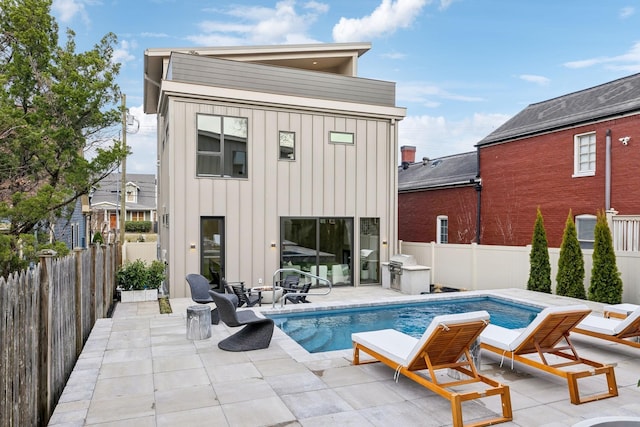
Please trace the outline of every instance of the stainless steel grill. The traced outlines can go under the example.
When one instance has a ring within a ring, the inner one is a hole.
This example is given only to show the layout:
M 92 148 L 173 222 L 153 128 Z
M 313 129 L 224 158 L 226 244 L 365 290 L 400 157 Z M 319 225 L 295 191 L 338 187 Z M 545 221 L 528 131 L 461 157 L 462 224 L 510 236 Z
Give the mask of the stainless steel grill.
M 400 254 L 396 254 L 390 258 L 389 264 L 390 282 L 390 286 L 392 289 L 401 290 L 401 277 L 403 273 L 403 267 L 408 265 L 415 266 L 416 262 L 415 258 L 411 255 Z

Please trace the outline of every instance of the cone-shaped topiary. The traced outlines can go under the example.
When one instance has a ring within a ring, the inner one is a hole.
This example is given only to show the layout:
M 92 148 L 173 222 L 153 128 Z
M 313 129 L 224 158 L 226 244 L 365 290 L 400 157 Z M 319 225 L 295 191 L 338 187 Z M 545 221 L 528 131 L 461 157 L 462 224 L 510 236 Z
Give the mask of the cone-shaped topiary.
M 542 215 L 540 208 L 538 206 L 536 219 L 534 227 L 530 257 L 530 271 L 527 285 L 527 289 L 540 292 L 551 293 L 551 269 L 548 248 L 548 243 Z
M 593 261 L 590 285 L 588 293 L 589 300 L 610 304 L 616 304 L 621 303 L 623 283 L 616 262 L 611 233 L 607 221 L 606 215 L 603 211 L 597 213 L 597 220 L 594 231 L 595 238 L 594 242 Z
M 583 299 L 587 299 L 584 285 L 584 274 L 585 276 L 583 255 L 577 237 L 577 233 L 570 209 L 565 226 L 558 264 L 558 269 L 556 277 L 556 293 L 559 295 Z

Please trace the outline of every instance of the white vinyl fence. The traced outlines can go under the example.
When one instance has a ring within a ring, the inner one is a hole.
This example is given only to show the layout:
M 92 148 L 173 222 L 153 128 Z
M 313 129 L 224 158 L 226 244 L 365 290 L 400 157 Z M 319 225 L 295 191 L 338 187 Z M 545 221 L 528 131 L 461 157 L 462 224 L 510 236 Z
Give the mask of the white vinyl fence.
M 455 288 L 471 290 L 481 290 L 515 288 L 526 289 L 529 275 L 529 260 L 530 246 L 522 247 L 467 244 L 448 244 L 401 242 L 399 252 L 414 256 L 418 264 L 431 267 L 431 283 Z M 640 252 L 616 251 L 616 260 L 623 282 L 623 302 L 640 304 Z M 593 250 L 585 249 L 583 253 L 585 268 L 585 291 L 589 288 L 591 274 Z M 549 248 L 551 268 L 552 292 L 555 293 L 555 280 L 560 248 Z

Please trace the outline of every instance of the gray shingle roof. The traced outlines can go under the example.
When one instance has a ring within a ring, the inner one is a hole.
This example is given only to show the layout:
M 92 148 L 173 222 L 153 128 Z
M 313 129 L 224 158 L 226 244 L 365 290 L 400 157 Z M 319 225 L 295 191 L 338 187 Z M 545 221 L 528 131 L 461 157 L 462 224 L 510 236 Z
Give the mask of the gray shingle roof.
M 156 210 L 156 178 L 154 174 L 132 174 L 126 173 L 127 182 L 131 182 L 139 187 L 137 203 L 126 202 L 126 206 L 128 210 Z M 92 206 L 102 202 L 109 202 L 118 205 L 118 196 L 121 189 L 120 173 L 111 173 L 100 182 L 95 191 L 91 200 Z
M 476 176 L 477 168 L 477 152 L 469 152 L 439 158 L 430 160 L 425 163 L 419 162 L 409 164 L 406 170 L 401 165 L 398 169 L 398 192 L 410 191 L 465 185 L 472 185 Z
M 569 126 L 574 126 L 589 122 L 640 110 L 640 74 L 635 74 L 630 76 L 609 82 L 601 85 L 530 105 L 479 142 L 478 146 L 486 145 L 551 131 Z

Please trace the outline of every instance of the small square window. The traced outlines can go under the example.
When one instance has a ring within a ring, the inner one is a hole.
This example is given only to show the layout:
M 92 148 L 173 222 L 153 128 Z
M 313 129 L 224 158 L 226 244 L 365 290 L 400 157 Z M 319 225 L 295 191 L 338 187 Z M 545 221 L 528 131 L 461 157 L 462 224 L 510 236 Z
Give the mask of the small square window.
M 329 142 L 331 143 L 344 144 L 354 144 L 354 133 L 338 132 L 331 131 L 329 134 Z
M 284 160 L 295 160 L 295 132 L 281 131 L 279 133 L 279 159 Z

